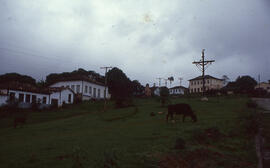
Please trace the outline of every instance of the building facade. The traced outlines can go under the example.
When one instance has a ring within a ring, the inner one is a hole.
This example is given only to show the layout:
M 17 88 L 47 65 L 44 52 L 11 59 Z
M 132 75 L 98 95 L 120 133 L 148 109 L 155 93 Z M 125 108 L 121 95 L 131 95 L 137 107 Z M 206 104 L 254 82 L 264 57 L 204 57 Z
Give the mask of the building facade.
M 33 103 L 37 103 L 45 105 L 57 105 L 55 106 L 61 107 L 64 103 L 69 104 L 73 104 L 74 100 L 74 93 L 71 89 L 67 88 L 55 88 L 47 89 L 43 91 L 32 91 L 21 88 L 15 89 L 17 88 L 12 88 L 7 89 L 0 89 L 2 94 L 0 97 L 0 106 L 6 104 L 9 99 L 11 101 L 18 100 L 20 105 L 26 107 L 30 106 Z
M 221 89 L 224 85 L 224 83 L 223 79 L 219 79 L 211 76 L 209 75 L 205 75 L 205 91 L 210 90 L 217 90 Z M 200 76 L 189 80 L 189 92 L 192 93 L 201 93 L 203 90 L 203 80 L 202 76 Z
M 87 81 L 85 80 L 76 80 L 74 81 L 63 81 L 57 82 L 49 86 L 52 87 L 63 87 L 70 88 L 74 93 L 78 95 L 79 93 L 82 97 L 82 100 L 99 99 L 110 98 L 110 94 L 108 93 L 108 89 L 107 87 L 105 92 L 105 85 L 100 83 Z
M 255 88 L 256 89 L 262 88 L 262 89 L 267 91 L 267 93 L 270 93 L 270 79 L 267 84 L 267 82 L 262 82 L 256 85 Z
M 170 96 L 171 95 L 184 95 L 186 90 L 188 89 L 182 86 L 176 86 L 169 89 Z

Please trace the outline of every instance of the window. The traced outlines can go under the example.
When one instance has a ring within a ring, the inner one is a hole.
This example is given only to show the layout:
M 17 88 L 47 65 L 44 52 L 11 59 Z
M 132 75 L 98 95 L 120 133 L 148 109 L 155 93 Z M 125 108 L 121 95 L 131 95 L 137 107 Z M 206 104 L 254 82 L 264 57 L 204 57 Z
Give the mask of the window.
M 100 98 L 100 89 L 98 89 L 98 98 Z
M 19 96 L 19 102 L 23 102 L 24 100 L 24 94 L 20 93 Z
M 71 85 L 71 88 L 74 92 L 75 90 L 75 85 Z
M 79 93 L 80 91 L 80 85 L 77 85 L 76 88 L 76 93 Z
M 56 106 L 57 108 L 58 104 L 58 99 L 53 99 L 52 98 L 51 103 L 54 107 Z
M 199 85 L 199 81 L 197 81 L 198 86 Z
M 10 92 L 10 101 L 14 101 L 15 99 L 15 93 L 14 92 Z
M 85 86 L 85 93 L 88 93 L 88 86 Z
M 93 97 L 96 98 L 96 88 L 93 88 Z
M 200 88 L 197 88 L 197 92 L 199 92 Z
M 201 84 L 203 84 L 203 81 L 201 81 Z
M 47 98 L 44 96 L 42 100 L 42 103 L 45 104 L 47 103 Z
M 71 103 L 71 94 L 69 94 L 68 97 L 68 102 Z
M 37 99 L 36 95 L 32 95 L 32 103 L 36 103 L 36 97 Z
M 91 96 L 92 92 L 92 88 L 93 87 L 89 86 L 89 93 Z
M 26 94 L 26 102 L 29 103 L 30 103 L 30 95 L 28 94 Z
M 208 85 L 209 84 L 209 80 L 207 80 Z

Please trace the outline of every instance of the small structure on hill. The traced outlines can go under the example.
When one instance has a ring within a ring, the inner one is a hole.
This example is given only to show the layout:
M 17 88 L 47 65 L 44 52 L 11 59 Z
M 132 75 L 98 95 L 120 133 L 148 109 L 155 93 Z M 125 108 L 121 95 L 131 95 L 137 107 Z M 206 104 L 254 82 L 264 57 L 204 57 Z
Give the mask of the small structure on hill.
M 151 90 L 148 83 L 147 82 L 145 89 L 145 95 L 146 97 L 150 97 L 151 95 Z
M 262 82 L 258 84 L 253 88 L 255 89 L 261 89 L 266 90 L 269 94 L 270 92 L 270 79 L 267 84 L 267 82 Z
M 222 79 L 219 79 L 209 75 L 205 75 L 204 77 L 205 83 L 205 91 L 212 90 L 219 90 L 223 87 L 224 83 Z M 189 92 L 192 93 L 202 93 L 203 91 L 203 77 L 201 76 L 199 76 L 195 78 L 189 80 Z
M 169 89 L 170 96 L 171 95 L 184 95 L 187 90 L 188 92 L 188 88 L 186 88 L 182 86 L 176 86 Z

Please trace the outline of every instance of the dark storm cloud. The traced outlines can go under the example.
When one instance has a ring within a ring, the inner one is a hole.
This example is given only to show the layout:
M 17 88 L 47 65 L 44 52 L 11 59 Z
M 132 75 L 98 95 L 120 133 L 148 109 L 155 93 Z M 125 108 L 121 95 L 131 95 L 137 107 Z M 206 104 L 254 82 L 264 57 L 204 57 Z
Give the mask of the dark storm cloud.
M 164 1 L 73 1 L 61 0 L 57 1 L 29 0 L 16 1 L 2 0 L 0 4 L 0 19 L 1 23 L 0 32 L 0 73 L 15 72 L 31 75 L 38 79 L 44 78 L 49 73 L 55 72 L 70 71 L 80 67 L 103 73 L 98 67 L 106 65 L 118 66 L 132 79 L 137 79 L 143 83 L 157 83 L 156 77 L 184 77 L 184 84 L 187 85 L 187 80 L 201 74 L 191 62 L 200 59 L 202 47 L 206 49 L 206 59 L 215 59 L 216 61 L 207 69 L 207 73 L 217 77 L 227 75 L 233 80 L 239 75 L 250 75 L 254 77 L 261 73 L 263 81 L 270 79 L 270 72 L 268 66 L 270 62 L 269 52 L 270 36 L 270 5 L 269 1 L 240 0 L 216 1 L 212 0 L 190 1 L 186 0 Z

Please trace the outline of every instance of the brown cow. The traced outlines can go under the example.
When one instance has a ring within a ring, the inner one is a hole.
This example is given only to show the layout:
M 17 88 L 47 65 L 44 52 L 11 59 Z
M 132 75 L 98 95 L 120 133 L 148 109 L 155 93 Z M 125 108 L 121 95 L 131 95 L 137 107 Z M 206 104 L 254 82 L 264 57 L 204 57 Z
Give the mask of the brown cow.
M 195 122 L 197 121 L 197 117 L 196 116 L 192 110 L 190 106 L 190 105 L 183 103 L 180 104 L 168 105 L 168 113 L 166 117 L 166 118 L 168 122 L 169 115 L 172 120 L 173 118 L 174 113 L 176 115 L 181 115 L 182 113 L 183 117 L 183 123 L 184 121 L 186 116 L 192 117 L 190 118 Z

